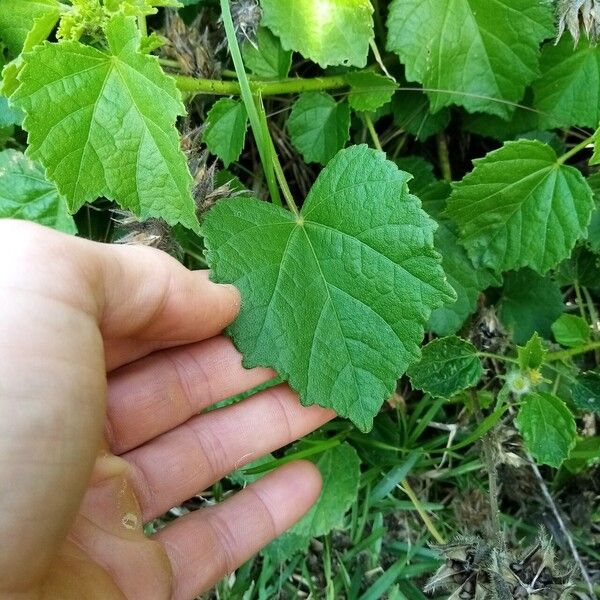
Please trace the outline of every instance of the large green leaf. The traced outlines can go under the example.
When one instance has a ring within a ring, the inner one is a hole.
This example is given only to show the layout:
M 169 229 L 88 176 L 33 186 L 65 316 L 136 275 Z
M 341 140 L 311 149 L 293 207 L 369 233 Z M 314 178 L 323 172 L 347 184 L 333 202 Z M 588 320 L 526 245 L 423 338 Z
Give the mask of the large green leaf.
M 373 8 L 369 0 L 285 0 L 261 0 L 263 15 L 262 23 L 271 29 L 281 40 L 283 48 L 296 51 L 323 67 L 330 65 L 341 65 L 362 67 L 366 65 L 370 41 L 373 37 Z
M 226 98 L 222 98 L 213 105 L 206 118 L 203 140 L 210 151 L 221 159 L 226 167 L 240 156 L 244 145 L 247 126 L 247 114 L 243 101 Z
M 412 361 L 418 360 L 423 327 L 432 309 L 453 297 L 432 244 L 435 226 L 406 188 L 409 177 L 381 154 L 361 144 L 339 152 L 318 177 L 297 217 L 285 209 L 249 198 L 237 198 L 219 202 L 207 214 L 202 228 L 207 248 L 207 259 L 216 281 L 232 283 L 240 289 L 243 299 L 240 315 L 229 330 L 248 368 L 260 365 L 273 367 L 298 391 L 303 405 L 320 404 L 352 419 L 361 430 L 367 431 L 384 399 L 392 394 L 396 380 Z
M 413 387 L 420 389 L 434 396 L 448 398 L 465 389 L 476 385 L 483 374 L 483 370 L 481 362 L 477 355 L 477 351 L 473 344 L 455 336 L 450 336 L 433 340 L 423 348 L 421 361 L 411 366 L 408 371 Z
M 456 302 L 451 302 L 434 310 L 431 315 L 428 327 L 437 334 L 442 336 L 456 333 L 464 323 L 467 317 L 475 312 L 479 296 L 482 291 L 489 287 L 501 285 L 501 279 L 488 269 L 484 268 L 474 268 L 463 246 L 459 244 L 456 225 L 441 215 L 450 191 L 450 186 L 444 182 L 439 182 L 421 191 L 420 196 L 423 202 L 423 207 L 437 222 L 439 226 L 435 234 L 435 246 L 442 256 L 442 265 L 450 284 L 456 292 L 457 297 Z
M 104 51 L 75 42 L 45 43 L 24 56 L 25 65 L 20 76 L 21 84 L 11 99 L 26 112 L 24 127 L 29 133 L 29 154 L 43 163 L 49 176 L 67 200 L 72 213 L 87 202 L 104 195 L 143 218 L 159 216 L 171 224 L 180 223 L 192 229 L 199 228 L 190 191 L 191 179 L 174 124 L 177 117 L 186 113 L 173 79 L 163 73 L 155 58 L 138 52 L 140 37 L 133 17 L 118 15 L 107 24 L 106 32 L 109 48 Z
M 539 118 L 542 128 L 567 127 L 575 125 L 597 128 L 600 120 L 600 48 L 586 40 L 582 39 L 575 49 L 570 36 L 564 36 L 557 45 L 547 44 L 543 49 L 540 63 L 541 77 L 533 83 L 535 107 L 540 113 Z
M 40 31 L 44 32 L 42 38 L 45 39 L 58 21 L 60 3 L 56 0 L 0 0 L 0 37 L 9 49 L 13 56 L 17 56 L 23 49 L 27 38 L 34 26 Z
M 405 66 L 407 79 L 420 82 L 427 90 L 434 112 L 451 104 L 460 104 L 471 112 L 478 111 L 492 113 L 508 119 L 512 111 L 511 102 L 518 102 L 523 96 L 525 88 L 535 77 L 538 71 L 539 43 L 553 34 L 553 17 L 551 4 L 523 0 L 392 0 L 389 11 L 387 48 L 397 53 Z
M 576 425 L 573 416 L 562 400 L 552 394 L 541 392 L 527 394 L 524 399 L 524 403 L 520 410 L 515 422 L 524 439 L 526 447 L 538 463 L 552 466 L 558 468 L 568 456 L 576 441 Z
M 502 147 L 475 161 L 475 169 L 455 185 L 446 213 L 458 226 L 461 239 L 475 265 L 488 267 L 498 272 L 528 266 L 543 274 L 569 255 L 577 240 L 585 235 L 594 205 L 591 189 L 579 171 L 572 167 L 560 164 L 553 149 L 539 141 L 524 139 L 507 143 Z
M 69 233 L 76 233 L 76 228 L 73 219 L 68 213 L 65 199 L 60 195 L 55 186 L 45 178 L 43 169 L 39 163 L 33 161 L 18 151 L 10 149 L 0 152 L 0 218 L 10 218 L 30 220 Z
M 563 298 L 558 284 L 548 277 L 543 277 L 527 268 L 516 272 L 510 272 L 505 275 L 499 314 L 501 320 L 505 327 L 512 332 L 514 341 L 518 344 L 525 344 L 536 331 L 543 337 L 549 337 L 551 332 L 551 326 L 564 310 Z
M 318 162 L 324 165 L 343 147 L 349 138 L 350 112 L 348 104 L 344 102 L 338 102 L 330 95 L 324 92 L 309 92 L 300 95 L 293 106 L 287 124 L 291 140 L 306 162 Z

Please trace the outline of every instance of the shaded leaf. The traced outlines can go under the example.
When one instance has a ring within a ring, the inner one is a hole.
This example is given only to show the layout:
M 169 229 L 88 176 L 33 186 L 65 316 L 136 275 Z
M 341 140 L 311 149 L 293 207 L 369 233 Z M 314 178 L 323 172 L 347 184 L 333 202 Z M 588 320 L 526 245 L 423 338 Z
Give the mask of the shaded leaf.
M 210 151 L 221 159 L 226 167 L 238 159 L 244 146 L 247 126 L 247 115 L 244 103 L 240 100 L 224 98 L 215 102 L 208 113 L 202 138 Z
M 291 140 L 306 162 L 317 162 L 325 165 L 345 145 L 349 138 L 350 116 L 349 105 L 345 102 L 338 102 L 330 95 L 324 92 L 309 92 L 300 95 L 293 105 L 287 124 Z
M 264 27 L 260 27 L 257 32 L 256 48 L 251 42 L 246 42 L 243 47 L 243 52 L 244 62 L 247 68 L 260 78 L 267 79 L 282 79 L 287 77 L 291 66 L 292 52 L 288 50 L 283 49 L 279 40 L 270 30 Z
M 571 388 L 571 393 L 573 402 L 577 408 L 587 412 L 591 411 L 600 414 L 600 372 L 596 371 L 589 371 L 578 376 Z
M 395 126 L 403 129 L 421 141 L 425 141 L 431 136 L 443 130 L 448 124 L 450 120 L 450 111 L 446 108 L 440 110 L 433 115 L 430 111 L 430 103 L 428 97 L 422 92 L 417 89 L 409 91 L 405 90 L 397 92 L 392 99 L 392 112 Z
M 525 344 L 536 331 L 543 337 L 549 338 L 552 324 L 564 310 L 563 299 L 559 286 L 549 278 L 543 277 L 528 269 L 524 269 L 519 271 L 507 273 L 504 279 L 504 285 L 499 310 L 499 317 L 506 328 L 512 332 L 513 340 L 519 344 Z
M 422 356 L 420 362 L 412 365 L 407 373 L 411 380 L 412 386 L 434 396 L 448 398 L 461 391 L 477 384 L 483 374 L 483 370 L 481 362 L 477 355 L 477 349 L 469 342 L 455 336 L 450 336 L 433 340 L 422 349 Z

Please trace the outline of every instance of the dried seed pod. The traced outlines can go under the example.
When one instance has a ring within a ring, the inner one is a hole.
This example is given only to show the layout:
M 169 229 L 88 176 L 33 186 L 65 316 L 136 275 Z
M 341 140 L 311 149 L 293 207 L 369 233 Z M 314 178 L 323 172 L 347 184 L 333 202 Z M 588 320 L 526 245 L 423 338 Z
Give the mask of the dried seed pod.
M 597 0 L 559 0 L 556 8 L 558 24 L 557 42 L 567 29 L 573 38 L 576 46 L 583 31 L 590 41 L 596 41 L 600 36 L 600 2 Z

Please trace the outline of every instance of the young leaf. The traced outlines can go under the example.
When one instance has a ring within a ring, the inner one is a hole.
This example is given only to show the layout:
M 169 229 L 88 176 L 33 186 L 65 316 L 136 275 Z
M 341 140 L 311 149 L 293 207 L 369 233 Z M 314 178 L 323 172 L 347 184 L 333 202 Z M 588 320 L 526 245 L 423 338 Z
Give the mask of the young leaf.
M 518 360 L 520 369 L 523 371 L 539 369 L 544 362 L 544 358 L 547 353 L 542 344 L 542 340 L 536 331 L 525 345 L 517 347 Z
M 302 404 L 330 407 L 350 419 L 363 431 L 367 431 L 384 399 L 392 394 L 396 380 L 412 361 L 419 359 L 419 342 L 431 310 L 454 296 L 445 278 L 432 242 L 435 225 L 420 208 L 419 201 L 408 193 L 406 182 L 410 178 L 380 153 L 361 144 L 339 152 L 317 178 L 298 217 L 278 207 L 249 198 L 236 198 L 219 202 L 208 212 L 202 227 L 208 259 L 215 281 L 233 283 L 240 289 L 243 300 L 240 315 L 229 330 L 248 368 L 260 365 L 273 367 L 299 392 Z
M 421 191 L 420 196 L 423 202 L 423 207 L 437 222 L 439 226 L 435 234 L 435 246 L 442 256 L 442 266 L 450 284 L 456 292 L 457 297 L 456 302 L 451 302 L 434 310 L 431 315 L 428 326 L 432 331 L 441 336 L 453 334 L 459 330 L 468 316 L 476 310 L 477 302 L 481 291 L 489 287 L 502 285 L 501 279 L 490 270 L 483 268 L 474 268 L 465 250 L 458 242 L 458 235 L 454 224 L 441 216 L 445 203 L 450 191 L 450 186 L 444 182 L 439 182 Z
M 557 342 L 563 346 L 570 347 L 574 347 L 582 345 L 588 342 L 590 338 L 590 328 L 586 321 L 580 317 L 575 315 L 563 314 L 551 326 L 552 331 Z
M 274 35 L 265 27 L 260 27 L 257 32 L 256 46 L 249 42 L 246 42 L 243 47 L 243 52 L 244 62 L 248 69 L 260 78 L 267 79 L 282 79 L 287 77 L 291 66 L 292 52 L 282 48 L 279 39 Z
M 72 234 L 77 232 L 72 216 L 68 213 L 65 199 L 60 195 L 55 186 L 45 178 L 43 167 L 16 150 L 8 149 L 0 153 L 0 218 L 10 218 L 30 220 Z
M 244 145 L 247 126 L 247 115 L 244 103 L 240 100 L 235 100 L 227 98 L 223 98 L 214 103 L 207 116 L 202 139 L 210 151 L 221 159 L 226 167 L 239 158 Z
M 263 18 L 261 22 L 280 38 L 283 48 L 296 51 L 324 68 L 330 65 L 337 65 L 365 67 L 370 42 L 373 37 L 373 8 L 369 0 L 289 0 L 285 2 L 278 0 L 262 0 Z
M 558 468 L 569 455 L 576 442 L 576 425 L 573 416 L 563 401 L 552 394 L 541 392 L 531 393 L 524 397 L 524 404 L 520 409 L 515 422 L 518 429 L 523 436 L 526 447 L 538 463 L 552 466 Z
M 478 357 L 476 348 L 469 342 L 455 336 L 435 339 L 423 348 L 421 361 L 411 366 L 407 371 L 413 387 L 420 389 L 433 396 L 448 398 L 465 389 L 476 385 L 483 374 L 482 364 Z
M 26 112 L 24 127 L 29 133 L 29 156 L 40 160 L 74 212 L 86 202 L 105 196 L 116 201 L 142 218 L 159 217 L 171 224 L 180 223 L 192 229 L 198 229 L 195 207 L 190 191 L 191 179 L 174 124 L 177 117 L 186 113 L 173 80 L 162 72 L 155 58 L 137 52 L 140 38 L 134 18 L 117 15 L 109 21 L 106 30 L 109 49 L 101 50 L 75 42 L 48 43 L 38 46 L 24 57 L 25 65 L 20 76 L 21 84 L 11 99 Z
M 600 48 L 586 40 L 582 39 L 575 49 L 569 36 L 564 36 L 558 44 L 545 44 L 540 61 L 541 75 L 533 84 L 534 96 L 534 106 L 539 112 L 540 125 L 545 128 L 568 127 L 576 125 L 597 128 L 600 121 L 600 88 L 590 82 L 600 79 Z
M 407 80 L 420 82 L 427 89 L 433 113 L 450 104 L 460 104 L 471 112 L 480 111 L 508 118 L 512 112 L 511 102 L 518 102 L 523 96 L 525 88 L 537 75 L 540 42 L 553 34 L 553 11 L 549 3 L 533 2 L 529 0 L 398 0 L 391 0 L 389 11 L 387 49 L 397 53 L 405 66 Z
M 568 256 L 579 238 L 584 237 L 594 206 L 592 192 L 578 169 L 559 163 L 553 149 L 539 141 L 522 139 L 514 142 L 508 142 L 502 147 L 475 161 L 475 169 L 455 185 L 445 213 L 458 224 L 461 240 L 476 266 L 485 266 L 499 272 L 528 266 L 542 274 Z
M 423 93 L 417 89 L 413 91 L 404 90 L 395 94 L 392 101 L 392 112 L 395 125 L 413 135 L 420 141 L 425 141 L 431 136 L 442 130 L 447 126 L 450 119 L 450 111 L 446 108 L 442 109 L 434 114 L 430 113 L 430 103 L 428 97 Z
M 578 376 L 571 389 L 573 403 L 580 409 L 587 412 L 591 411 L 600 414 L 600 373 L 597 371 L 589 371 Z
M 324 92 L 308 92 L 300 95 L 293 106 L 287 124 L 291 140 L 306 162 L 318 162 L 325 165 L 339 150 L 343 148 L 349 137 L 350 115 L 349 105 L 345 102 L 338 102 L 330 95 Z
M 333 529 L 341 527 L 344 515 L 356 500 L 357 493 L 360 480 L 360 460 L 354 448 L 346 442 L 321 454 L 315 463 L 321 474 L 322 480 L 322 491 L 317 501 L 310 510 L 300 521 L 266 548 L 264 552 L 277 558 L 288 557 L 295 552 L 305 549 L 308 545 L 311 538 L 327 534 Z
M 536 331 L 543 337 L 549 338 L 551 331 L 551 326 L 564 310 L 563 298 L 559 287 L 552 279 L 543 277 L 528 269 L 524 269 L 520 271 L 507 273 L 504 278 L 504 284 L 499 309 L 499 316 L 501 321 L 512 334 L 513 340 L 518 344 L 525 344 Z
M 47 37 L 57 22 L 60 14 L 58 0 L 18 0 L 0 0 L 0 36 L 14 57 L 19 55 L 23 49 L 27 38 L 34 26 L 40 31 L 44 31 L 42 39 Z
M 397 84 L 392 79 L 374 72 L 355 72 L 347 75 L 347 79 L 351 86 L 351 90 L 348 96 L 348 101 L 351 108 L 356 111 L 361 111 L 372 112 L 389 102 L 397 88 Z

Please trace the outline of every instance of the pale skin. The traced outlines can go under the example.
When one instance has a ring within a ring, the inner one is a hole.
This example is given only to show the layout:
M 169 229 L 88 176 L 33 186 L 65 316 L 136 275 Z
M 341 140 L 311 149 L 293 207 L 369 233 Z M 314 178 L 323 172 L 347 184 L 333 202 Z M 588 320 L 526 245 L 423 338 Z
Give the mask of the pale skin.
M 273 378 L 270 369 L 243 369 L 239 353 L 221 332 L 239 312 L 240 296 L 235 288 L 210 282 L 206 272 L 190 272 L 172 258 L 156 249 L 100 244 L 68 236 L 28 223 L 0 220 L 0 599 L 189 600 L 206 590 L 298 520 L 317 499 L 322 481 L 313 463 L 298 461 L 280 468 L 221 503 L 184 516 L 149 538 L 143 534 L 143 524 L 202 490 L 231 471 L 314 430 L 334 415 L 319 407 L 302 408 L 295 394 L 283 384 L 234 405 L 200 414 L 212 404 Z

